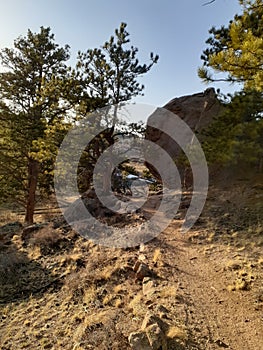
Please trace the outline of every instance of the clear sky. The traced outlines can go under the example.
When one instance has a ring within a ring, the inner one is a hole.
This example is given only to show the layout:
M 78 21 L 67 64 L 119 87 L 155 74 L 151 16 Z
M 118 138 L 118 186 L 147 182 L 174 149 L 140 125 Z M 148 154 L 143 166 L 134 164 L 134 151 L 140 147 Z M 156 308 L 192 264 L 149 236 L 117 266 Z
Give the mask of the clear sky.
M 99 47 L 112 35 L 121 22 L 127 22 L 127 30 L 130 34 L 131 44 L 139 48 L 139 57 L 142 62 L 147 62 L 151 51 L 160 55 L 159 63 L 154 66 L 152 70 L 140 80 L 145 86 L 144 96 L 136 99 L 137 102 L 162 106 L 174 97 L 200 92 L 208 87 L 197 77 L 197 69 L 202 64 L 200 57 L 202 50 L 206 48 L 205 41 L 209 36 L 208 31 L 213 25 L 218 27 L 229 22 L 236 13 L 240 12 L 240 7 L 237 0 L 217 0 L 208 6 L 201 6 L 208 0 L 0 0 L 0 48 L 11 47 L 15 38 L 21 35 L 25 36 L 28 28 L 37 33 L 40 26 L 50 26 L 55 36 L 56 42 L 62 45 L 69 44 L 71 48 L 71 61 L 73 65 L 78 50 L 84 51 L 89 48 Z M 216 88 L 220 88 L 224 92 L 234 91 L 228 84 L 213 84 Z

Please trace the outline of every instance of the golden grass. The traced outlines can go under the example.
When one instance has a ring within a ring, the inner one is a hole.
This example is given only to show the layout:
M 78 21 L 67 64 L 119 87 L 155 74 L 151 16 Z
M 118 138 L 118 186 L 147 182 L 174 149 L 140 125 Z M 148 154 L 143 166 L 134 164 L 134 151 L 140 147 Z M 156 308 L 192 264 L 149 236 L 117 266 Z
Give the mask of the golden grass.
M 117 294 L 124 291 L 124 287 L 123 284 L 119 284 L 119 285 L 114 286 L 114 292 Z
M 134 316 L 141 316 L 144 312 L 142 307 L 142 303 L 143 295 L 141 290 L 137 295 L 135 295 L 128 305 L 128 309 L 132 312 Z
M 8 224 L 8 223 L 17 221 L 22 222 L 22 218 L 23 219 L 21 215 L 19 215 L 11 210 L 5 209 L 6 210 L 1 209 L 0 212 L 0 225 L 3 225 Z
M 97 296 L 97 291 L 95 286 L 93 285 L 91 286 L 86 289 L 85 289 L 83 297 L 83 303 L 85 303 L 87 305 L 91 303 L 92 301 L 96 300 Z
M 171 339 L 178 339 L 182 341 L 186 341 L 188 337 L 187 334 L 186 330 L 184 328 L 176 326 L 171 326 L 168 330 L 166 336 Z
M 176 285 L 177 286 L 173 285 L 169 285 L 171 286 L 167 286 L 160 290 L 159 295 L 162 298 L 176 298 L 177 294 L 178 286 Z
M 161 250 L 162 249 L 159 248 L 155 249 L 155 250 L 153 254 L 153 259 L 152 259 L 155 264 L 159 261 L 161 260 L 162 256 Z

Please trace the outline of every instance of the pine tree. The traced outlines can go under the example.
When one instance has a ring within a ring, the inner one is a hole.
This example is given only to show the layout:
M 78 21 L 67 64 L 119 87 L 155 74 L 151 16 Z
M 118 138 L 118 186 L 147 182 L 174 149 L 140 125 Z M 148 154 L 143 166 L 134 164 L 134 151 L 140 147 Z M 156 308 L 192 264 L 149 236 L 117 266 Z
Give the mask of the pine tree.
M 207 41 L 208 47 L 203 53 L 201 57 L 204 62 L 203 67 L 199 69 L 199 75 L 205 82 L 218 81 L 225 81 L 231 83 L 240 83 L 242 87 L 241 91 L 234 94 L 226 104 L 224 110 L 204 133 L 203 144 L 208 159 L 213 163 L 229 163 L 247 162 L 250 164 L 257 164 L 262 171 L 263 153 L 263 73 L 263 5 L 261 0 L 240 0 L 240 4 L 242 8 L 242 15 L 237 15 L 229 23 L 227 27 L 223 26 L 218 29 L 214 27 L 209 30 L 211 35 Z M 222 79 L 217 77 L 213 73 L 223 73 Z
M 129 45 L 130 41 L 129 34 L 126 29 L 127 23 L 121 23 L 120 27 L 115 30 L 115 35 L 111 36 L 109 40 L 105 42 L 101 48 L 89 49 L 84 53 L 79 52 L 77 66 L 77 75 L 80 79 L 83 90 L 84 97 L 80 103 L 78 112 L 87 119 L 90 109 L 90 99 L 95 102 L 95 107 L 102 107 L 108 105 L 114 105 L 114 111 L 112 116 L 107 115 L 103 122 L 109 127 L 99 136 L 93 142 L 83 153 L 80 163 L 80 175 L 82 172 L 85 183 L 80 179 L 82 190 L 87 189 L 91 182 L 93 170 L 98 158 L 106 148 L 113 144 L 118 125 L 120 122 L 117 117 L 117 111 L 121 103 L 130 100 L 134 97 L 143 94 L 144 86 L 138 82 L 138 78 L 149 72 L 152 67 L 158 60 L 158 55 L 150 54 L 150 60 L 149 64 L 141 64 L 137 58 L 138 48 Z M 110 185 L 108 181 L 105 185 L 106 192 Z M 110 174 L 104 178 L 110 180 Z M 85 96 L 90 96 L 86 103 Z
M 231 102 L 227 102 L 223 111 L 206 130 L 203 131 L 201 138 L 203 141 L 203 148 L 210 164 L 232 164 L 236 165 L 242 163 L 256 166 L 260 170 L 262 170 L 263 154 L 263 120 L 262 116 L 263 106 L 263 100 L 261 92 L 251 91 L 242 91 L 231 96 Z
M 204 62 L 203 67 L 199 69 L 199 75 L 205 82 L 214 81 L 225 81 L 242 83 L 245 89 L 263 91 L 263 5 L 261 0 L 239 0 L 242 10 L 242 15 L 237 15 L 229 23 L 227 27 L 223 26 L 218 29 L 212 27 L 209 32 L 211 35 L 207 41 L 208 47 L 203 53 L 201 57 Z M 217 78 L 213 75 L 212 70 L 216 73 L 226 73 L 227 77 Z
M 40 185 L 48 186 L 47 178 L 43 175 L 50 166 L 47 156 L 43 157 L 41 144 L 48 136 L 51 140 L 50 133 L 54 132 L 54 141 L 67 125 L 63 123 L 68 106 L 62 95 L 66 93 L 66 86 L 64 82 L 67 70 L 65 62 L 69 59 L 69 46 L 61 47 L 56 43 L 50 28 L 41 27 L 39 33 L 34 33 L 28 29 L 27 37 L 19 37 L 14 43 L 14 48 L 6 48 L 0 51 L 0 57 L 4 70 L 0 74 L 0 118 L 1 126 L 0 177 L 2 194 L 11 195 L 23 202 L 26 208 L 25 223 L 32 223 L 36 199 L 36 194 Z M 42 176 L 43 181 L 39 182 Z

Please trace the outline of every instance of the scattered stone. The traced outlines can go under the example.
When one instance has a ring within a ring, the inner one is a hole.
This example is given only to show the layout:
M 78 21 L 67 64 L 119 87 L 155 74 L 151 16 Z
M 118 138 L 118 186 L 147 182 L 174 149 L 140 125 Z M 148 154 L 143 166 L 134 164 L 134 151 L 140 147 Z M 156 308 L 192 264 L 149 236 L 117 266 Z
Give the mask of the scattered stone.
M 141 263 L 139 260 L 137 260 L 133 267 L 133 269 L 136 273 L 137 272 L 139 267 Z
M 233 270 L 235 271 L 241 269 L 241 267 L 242 267 L 240 262 L 230 262 L 227 266 L 226 270 L 227 269 L 229 270 Z
M 139 265 L 136 265 L 135 263 L 136 271 L 136 280 L 139 281 L 144 281 L 142 280 L 146 277 L 151 277 L 153 274 L 149 267 L 145 263 L 139 262 Z
M 150 325 L 154 324 L 158 324 L 161 329 L 163 330 L 165 328 L 165 324 L 158 316 L 154 315 L 150 312 L 147 312 L 144 319 L 142 323 L 141 330 L 146 330 Z
M 158 349 L 166 350 L 167 348 L 167 342 L 164 334 L 162 330 L 157 323 L 151 325 L 146 329 L 146 333 L 152 350 L 160 350 Z
M 216 344 L 221 347 L 226 348 L 230 348 L 228 347 L 230 346 L 221 340 L 219 339 L 215 341 Z
M 141 252 L 145 251 L 145 244 L 143 243 L 140 244 L 139 252 Z
M 158 317 L 150 313 L 147 313 L 142 324 L 140 331 L 131 333 L 128 339 L 129 343 L 134 350 L 157 350 L 161 349 L 163 350 L 167 350 L 167 340 L 165 334 L 165 323 Z
M 138 259 L 138 260 L 142 261 L 146 261 L 147 258 L 146 257 L 144 254 L 139 254 Z
M 168 314 L 169 312 L 169 310 L 165 307 L 162 305 L 158 305 L 157 307 L 157 311 L 163 314 Z
M 144 295 L 153 294 L 155 291 L 155 282 L 149 277 L 144 277 L 143 279 L 142 290 L 143 288 L 143 293 Z
M 128 340 L 130 345 L 133 350 L 152 350 L 152 348 L 149 342 L 149 340 L 145 332 L 140 331 L 138 332 L 134 332 L 129 335 Z

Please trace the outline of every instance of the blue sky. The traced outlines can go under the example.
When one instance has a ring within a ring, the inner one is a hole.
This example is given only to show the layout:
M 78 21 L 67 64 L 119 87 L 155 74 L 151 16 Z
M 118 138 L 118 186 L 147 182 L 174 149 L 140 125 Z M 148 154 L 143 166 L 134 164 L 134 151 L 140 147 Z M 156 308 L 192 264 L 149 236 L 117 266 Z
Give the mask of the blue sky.
M 145 86 L 144 96 L 136 98 L 136 102 L 162 106 L 172 98 L 202 91 L 211 85 L 206 85 L 197 77 L 197 69 L 202 64 L 200 57 L 202 50 L 206 48 L 205 41 L 209 37 L 208 30 L 214 25 L 218 27 L 229 22 L 236 13 L 240 12 L 240 7 L 237 0 L 216 0 L 212 5 L 202 6 L 207 0 L 82 0 L 0 0 L 0 48 L 11 47 L 16 37 L 26 35 L 28 28 L 37 33 L 40 26 L 50 26 L 57 42 L 62 45 L 69 44 L 71 48 L 71 63 L 73 64 L 78 50 L 84 51 L 89 48 L 99 47 L 112 35 L 121 22 L 127 22 L 127 29 L 130 34 L 131 44 L 139 48 L 139 57 L 143 63 L 149 61 L 149 53 L 152 51 L 160 56 L 158 64 L 154 66 L 152 70 L 140 80 Z M 211 84 L 225 92 L 233 91 L 233 87 L 226 84 Z

